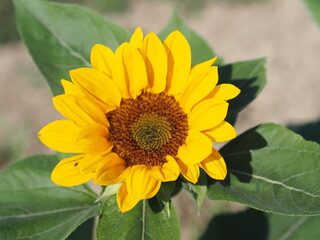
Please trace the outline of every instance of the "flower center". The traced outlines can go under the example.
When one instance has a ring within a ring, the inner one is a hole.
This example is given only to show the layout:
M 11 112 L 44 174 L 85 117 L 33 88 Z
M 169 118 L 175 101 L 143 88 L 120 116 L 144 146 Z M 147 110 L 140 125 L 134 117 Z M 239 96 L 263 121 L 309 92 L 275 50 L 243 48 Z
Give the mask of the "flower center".
M 177 156 L 178 148 L 184 143 L 187 136 L 188 126 L 187 114 L 184 113 L 179 104 L 174 97 L 163 93 L 156 94 L 144 91 L 135 99 L 122 99 L 119 107 L 106 115 L 110 124 L 110 139 L 114 145 L 113 151 L 126 161 L 128 167 L 141 164 L 148 166 L 156 166 L 163 165 L 166 161 L 166 155 Z
M 141 149 L 148 150 L 152 150 L 157 149 L 163 146 L 169 141 L 171 137 L 171 132 L 170 134 L 171 129 L 170 124 L 165 117 L 162 117 L 152 112 L 153 113 L 147 113 L 141 114 L 139 118 L 132 127 L 132 135 L 133 139 L 137 142 Z

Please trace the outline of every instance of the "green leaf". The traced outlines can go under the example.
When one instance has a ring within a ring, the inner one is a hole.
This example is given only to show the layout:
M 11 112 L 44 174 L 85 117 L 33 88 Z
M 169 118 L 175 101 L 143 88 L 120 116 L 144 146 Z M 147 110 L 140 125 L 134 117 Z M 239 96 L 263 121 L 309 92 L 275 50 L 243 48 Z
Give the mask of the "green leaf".
M 264 212 L 258 211 L 251 209 L 247 209 L 246 211 L 233 214 L 222 214 L 214 217 L 210 222 L 206 230 L 200 239 L 201 240 L 233 240 L 237 239 L 252 240 L 267 240 L 268 230 L 268 223 L 267 218 Z
M 226 180 L 212 183 L 209 187 L 207 194 L 210 199 L 232 201 L 242 203 L 254 208 L 266 211 L 277 213 L 293 215 L 320 215 L 320 146 L 316 143 L 304 140 L 302 137 L 279 125 L 273 124 L 263 124 L 244 133 L 223 147 L 220 151 L 226 162 L 228 170 L 228 174 Z
M 304 0 L 308 7 L 314 19 L 317 23 L 320 28 L 320 1 L 318 0 Z
M 196 65 L 197 64 L 208 60 L 211 59 L 216 56 L 216 54 L 210 47 L 207 42 L 189 27 L 178 14 L 175 10 L 168 24 L 167 25 L 159 35 L 159 37 L 163 40 L 172 32 L 176 30 L 178 30 L 185 36 L 189 43 L 191 48 L 192 54 L 192 65 Z M 222 58 L 218 58 L 217 63 L 218 64 L 222 64 L 223 62 Z
M 302 216 L 304 217 L 287 216 L 262 212 L 254 209 L 246 209 L 245 211 L 237 213 L 222 214 L 214 217 L 210 222 L 205 232 L 199 240 L 207 240 L 211 239 L 220 240 L 232 240 L 236 239 L 257 240 L 257 239 L 264 240 L 290 240 L 318 239 L 320 234 L 320 217 Z
M 76 228 L 74 232 L 70 233 L 72 234 L 67 237 L 67 240 L 77 240 L 81 239 L 86 240 L 91 240 L 93 235 L 94 225 L 94 218 L 90 218 L 92 219 L 89 219 Z
M 219 84 L 226 83 L 230 83 L 238 87 L 242 92 L 235 98 L 229 101 L 230 104 L 227 119 L 228 122 L 233 122 L 239 112 L 242 110 L 257 97 L 264 87 L 266 82 L 266 71 L 265 67 L 266 61 L 264 57 L 260 59 L 253 60 L 247 61 L 243 61 L 225 65 L 219 68 Z
M 176 182 L 174 181 L 172 182 L 163 182 L 161 185 L 159 192 L 157 193 L 157 197 L 161 200 L 165 202 L 170 202 L 171 200 L 172 195 L 176 187 Z
M 266 214 L 268 218 L 268 222 L 270 227 L 269 234 L 269 240 L 284 240 L 288 239 L 293 240 L 305 240 L 318 239 L 320 234 L 320 217 L 315 217 L 307 216 L 299 217 L 287 216 L 272 214 Z
M 113 240 L 124 239 L 129 240 L 144 239 L 146 240 L 151 239 L 155 240 L 180 239 L 180 229 L 178 216 L 174 207 L 173 204 L 161 205 L 156 198 L 149 200 L 142 200 L 131 210 L 122 214 L 118 208 L 115 197 L 113 195 L 104 203 L 103 210 L 97 229 L 97 240 Z M 170 217 L 168 214 L 170 211 Z
M 320 144 L 320 120 L 317 120 L 319 121 L 305 123 L 303 124 L 297 124 L 289 125 L 288 128 L 293 131 L 301 135 L 301 136 L 307 140 L 315 141 L 316 142 Z
M 41 155 L 27 158 L 13 165 L 0 174 L 0 239 L 26 239 L 39 240 L 46 239 L 51 240 L 64 239 L 73 232 L 75 228 L 85 221 L 100 213 L 100 205 L 94 203 L 97 196 L 88 186 L 82 185 L 75 187 L 62 187 L 55 184 L 50 180 L 51 171 L 58 162 L 57 157 Z
M 92 47 L 96 44 L 103 44 L 114 50 L 122 43 L 126 41 L 130 38 L 129 32 L 121 27 L 112 22 L 85 8 L 72 4 L 64 4 L 38 0 L 14 0 L 14 4 L 16 12 L 16 19 L 19 33 L 21 38 L 27 47 L 35 62 L 42 73 L 48 82 L 54 96 L 64 92 L 60 83 L 60 78 L 69 79 L 69 70 L 81 67 L 90 67 L 89 57 Z
M 196 184 L 195 184 L 183 182 L 183 187 L 186 191 L 190 193 L 194 200 L 199 214 L 204 199 L 206 195 L 207 189 L 207 176 L 202 170 L 198 181 Z

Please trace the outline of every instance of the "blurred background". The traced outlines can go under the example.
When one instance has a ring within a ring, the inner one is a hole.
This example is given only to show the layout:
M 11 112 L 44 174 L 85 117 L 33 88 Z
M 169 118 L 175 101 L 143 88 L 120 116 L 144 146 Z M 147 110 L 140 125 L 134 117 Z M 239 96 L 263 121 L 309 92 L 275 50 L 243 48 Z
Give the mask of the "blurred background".
M 92 9 L 122 25 L 131 31 L 140 25 L 145 32 L 160 32 L 169 20 L 175 7 L 190 27 L 200 34 L 219 55 L 223 57 L 226 63 L 263 57 L 267 57 L 267 85 L 258 98 L 240 114 L 236 126 L 238 134 L 260 123 L 275 122 L 297 129 L 301 125 L 316 123 L 319 127 L 320 111 L 320 76 L 319 67 L 320 45 L 320 31 L 302 0 L 166 0 L 60 0 L 59 2 L 77 3 Z M 56 112 L 51 103 L 51 94 L 49 88 L 33 62 L 26 49 L 21 43 L 16 31 L 13 8 L 10 0 L 0 0 L 0 170 L 9 164 L 31 154 L 53 153 L 40 143 L 37 137 L 37 132 L 48 123 L 60 117 Z M 205 201 L 200 217 L 196 220 L 188 215 L 198 215 L 190 196 L 184 197 L 179 196 L 175 200 L 181 219 L 183 230 L 183 239 L 198 239 L 201 235 L 213 214 L 244 209 L 241 205 Z

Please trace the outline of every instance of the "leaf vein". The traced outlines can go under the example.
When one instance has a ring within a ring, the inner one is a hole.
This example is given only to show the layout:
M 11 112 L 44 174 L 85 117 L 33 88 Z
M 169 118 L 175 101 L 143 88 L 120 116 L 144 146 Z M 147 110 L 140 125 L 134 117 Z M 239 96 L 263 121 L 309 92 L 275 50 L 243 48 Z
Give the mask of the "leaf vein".
M 267 177 L 260 176 L 253 174 L 251 174 L 244 172 L 236 170 L 230 170 L 230 172 L 238 173 L 244 175 L 248 176 L 252 176 L 252 177 L 269 183 L 281 186 L 290 190 L 303 193 L 303 194 L 316 198 L 320 198 L 320 196 L 312 194 L 312 193 L 305 191 L 301 189 L 297 188 L 287 185 L 282 182 L 266 178 Z
M 31 239 L 44 233 L 50 232 L 51 231 L 55 229 L 60 227 L 61 226 L 66 224 L 67 223 L 72 221 L 78 217 L 78 215 L 75 216 L 66 221 L 54 226 L 54 227 L 47 229 L 43 231 L 42 231 L 30 236 L 25 236 L 19 237 L 16 239 Z
M 146 208 L 145 204 L 146 200 L 143 200 L 142 213 L 142 240 L 146 239 L 145 238 L 145 235 L 144 237 L 146 229 L 144 228 L 146 227 L 145 224 L 146 226 L 145 220 L 146 222 L 145 217 L 145 206 Z
M 289 238 L 299 227 L 307 221 L 310 217 L 306 216 L 308 217 L 304 217 L 300 219 L 290 228 L 277 240 L 285 240 Z
M 18 192 L 16 191 L 32 190 L 36 190 L 46 188 L 50 189 L 49 188 L 53 189 L 51 188 L 63 188 L 60 186 L 48 185 L 44 185 L 46 186 L 30 187 L 19 188 L 6 190 L 1 190 L 0 192 L 10 192 L 14 191 Z M 70 190 L 80 192 L 85 194 L 89 196 L 91 196 L 95 198 L 98 196 L 96 195 L 95 194 L 88 191 L 83 191 L 79 189 L 70 187 L 70 188 L 67 189 Z
M 27 214 L 15 215 L 0 217 L 0 220 L 6 220 L 12 218 L 25 218 L 32 217 L 41 216 L 58 213 L 69 211 L 79 210 L 83 209 L 87 209 L 88 207 L 92 207 L 92 205 L 87 205 L 83 206 L 75 207 L 64 208 L 48 211 L 33 213 Z
M 301 173 L 293 175 L 287 178 L 282 181 L 283 183 L 292 179 L 292 178 L 299 177 L 304 176 L 302 175 L 308 174 L 312 172 L 320 170 L 320 168 L 315 168 L 317 169 L 314 169 Z

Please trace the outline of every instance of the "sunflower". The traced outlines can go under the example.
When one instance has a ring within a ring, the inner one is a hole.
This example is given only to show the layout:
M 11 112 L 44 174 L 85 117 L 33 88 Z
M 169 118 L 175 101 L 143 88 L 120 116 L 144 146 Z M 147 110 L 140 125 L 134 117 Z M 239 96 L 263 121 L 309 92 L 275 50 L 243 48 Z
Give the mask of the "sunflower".
M 216 58 L 191 67 L 191 50 L 188 42 L 179 31 L 172 32 L 163 42 L 152 32 L 143 37 L 142 29 L 137 28 L 129 42 L 122 43 L 114 53 L 109 47 L 98 44 L 93 47 L 90 59 L 92 68 L 80 68 L 69 71 L 72 82 L 61 80 L 65 93 L 53 98 L 54 107 L 68 120 L 57 120 L 44 127 L 39 133 L 40 140 L 49 147 L 60 152 L 78 154 L 62 160 L 54 169 L 51 176 L 52 181 L 61 186 L 75 186 L 93 179 L 95 184 L 103 185 L 122 184 L 117 193 L 117 203 L 122 213 L 131 209 L 141 200 L 154 197 L 159 190 L 162 182 L 175 181 L 181 174 L 188 182 L 197 183 L 201 168 L 213 179 L 224 179 L 227 171 L 223 157 L 212 146 L 212 142 L 220 142 L 232 139 L 237 135 L 234 128 L 224 120 L 227 114 L 228 105 L 226 101 L 237 96 L 241 90 L 230 84 L 218 84 L 218 66 L 212 66 Z

